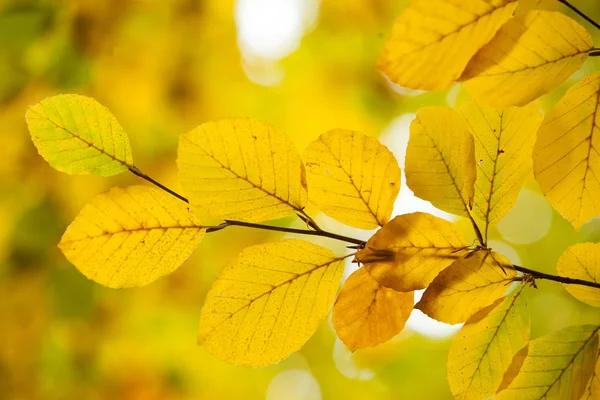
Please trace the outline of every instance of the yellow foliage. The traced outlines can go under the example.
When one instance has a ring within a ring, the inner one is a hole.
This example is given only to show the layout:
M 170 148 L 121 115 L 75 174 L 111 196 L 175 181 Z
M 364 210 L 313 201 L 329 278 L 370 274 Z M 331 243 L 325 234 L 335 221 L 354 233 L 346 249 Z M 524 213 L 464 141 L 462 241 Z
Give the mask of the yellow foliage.
M 410 137 L 406 155 L 405 172 L 408 185 L 417 197 L 430 201 L 436 208 L 459 215 L 467 216 L 474 194 L 474 184 L 476 177 L 476 173 L 473 138 L 465 122 L 459 114 L 447 107 L 424 107 L 419 110 L 410 127 Z
M 584 394 L 580 400 L 596 400 L 600 398 L 600 353 L 597 357 L 595 366 L 594 370 Z
M 377 66 L 390 80 L 402 86 L 412 89 L 432 90 L 448 88 L 460 77 L 470 59 L 474 56 L 476 52 L 491 40 L 496 32 L 513 14 L 517 6 L 516 0 L 494 0 L 490 1 L 478 0 L 413 0 L 405 8 L 395 24 L 391 35 L 386 44 Z
M 211 354 L 227 362 L 239 365 L 260 366 L 276 363 L 298 350 L 310 338 L 329 311 L 339 287 L 344 265 L 342 259 L 337 257 L 329 250 L 301 240 L 290 239 L 283 241 L 252 246 L 243 250 L 235 261 L 223 269 L 207 295 L 201 316 L 198 342 L 204 345 Z
M 387 223 L 393 210 L 393 206 L 400 189 L 401 172 L 394 155 L 377 140 L 361 133 L 348 130 L 337 129 L 325 133 L 309 145 L 303 156 L 306 167 L 309 200 L 327 215 L 345 224 L 362 229 L 374 229 Z
M 493 304 L 472 315 L 454 338 L 449 351 L 448 362 L 448 379 L 452 392 L 457 400 L 478 400 L 491 397 L 497 390 L 507 369 L 516 353 L 527 344 L 530 335 L 529 316 L 526 299 L 521 290 L 516 294 L 499 299 Z
M 205 232 L 198 220 L 184 203 L 158 189 L 145 186 L 114 187 L 97 196 L 85 206 L 68 228 L 61 239 L 59 246 L 68 260 L 75 265 L 80 272 L 90 279 L 105 286 L 116 288 L 142 286 L 174 271 L 187 258 L 200 242 Z
M 35 105 L 29 107 L 26 113 L 26 118 L 32 139 L 40 155 L 52 166 L 57 170 L 71 174 L 90 174 L 102 176 L 114 175 L 122 172 L 133 166 L 133 161 L 128 137 L 110 111 L 92 98 L 71 94 L 67 94 L 47 98 Z
M 514 107 L 503 110 L 496 110 L 483 106 L 471 101 L 461 108 L 461 112 L 466 121 L 475 140 L 475 159 L 477 163 L 477 178 L 475 182 L 475 186 L 473 214 L 485 222 L 485 230 L 484 237 L 487 238 L 488 226 L 500 221 L 514 205 L 524 181 L 532 169 L 531 157 L 538 128 L 543 118 L 535 102 L 521 108 Z
M 516 275 L 516 271 L 508 267 L 513 265 L 503 256 L 494 252 L 483 250 L 478 250 L 466 257 L 455 261 L 451 266 L 441 272 L 428 287 L 416 307 L 432 318 L 445 323 L 454 324 L 464 322 L 473 314 L 494 302 L 505 294 L 510 283 Z
M 287 136 L 266 123 L 249 119 L 229 119 L 206 123 L 185 134 L 180 136 L 178 155 L 179 176 L 183 187 L 192 204 L 197 205 L 217 217 L 248 222 L 256 222 L 280 218 L 302 211 L 307 201 L 307 193 L 304 167 L 299 156 Z
M 567 249 L 560 258 L 557 266 L 558 274 L 566 277 L 600 283 L 600 243 L 582 243 L 571 246 Z M 581 285 L 573 285 L 563 284 L 567 291 L 579 300 L 595 307 L 600 307 L 600 289 L 590 287 Z
M 371 347 L 386 342 L 400 332 L 403 328 L 412 311 L 414 302 L 414 292 L 399 292 L 379 285 L 363 267 L 351 274 L 345 283 L 334 305 L 332 315 L 332 321 L 338 336 L 351 351 L 367 347 Z
M 587 57 L 588 52 L 593 48 L 593 42 L 589 33 L 577 22 L 561 13 L 534 9 L 522 17 L 515 17 L 502 26 L 493 39 L 474 56 L 467 66 L 461 78 L 464 88 L 479 102 L 500 109 L 512 106 L 523 106 L 554 89 L 582 66 Z
M 533 154 L 534 174 L 544 193 L 556 210 L 579 230 L 584 223 L 600 214 L 600 157 L 598 153 L 600 146 L 600 111 L 600 73 L 594 73 L 581 80 L 569 89 L 563 98 L 546 116 L 539 131 Z
M 570 327 L 536 339 L 529 343 L 528 350 L 519 372 L 507 388 L 499 392 L 495 399 L 500 400 L 536 400 L 540 399 L 555 400 L 579 400 L 583 394 L 594 369 L 598 352 L 598 326 L 588 325 Z
M 425 288 L 435 278 L 438 273 L 449 266 L 458 258 L 465 254 L 467 245 L 459 230 L 450 222 L 423 212 L 417 212 L 409 214 L 397 216 L 372 236 L 368 241 L 365 247 L 357 253 L 356 258 L 379 284 L 397 291 L 406 292 Z

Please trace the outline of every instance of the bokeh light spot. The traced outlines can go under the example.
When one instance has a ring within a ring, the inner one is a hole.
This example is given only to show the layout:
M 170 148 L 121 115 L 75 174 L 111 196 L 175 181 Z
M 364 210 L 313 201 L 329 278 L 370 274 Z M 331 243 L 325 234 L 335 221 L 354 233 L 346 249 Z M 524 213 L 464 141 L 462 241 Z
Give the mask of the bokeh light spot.
M 418 309 L 413 309 L 413 310 L 406 324 L 406 327 L 422 335 L 429 337 L 442 339 L 453 335 L 461 328 L 463 324 L 450 325 L 433 319 L 428 316 Z M 417 290 L 415 293 L 415 305 L 420 300 L 425 290 Z
M 509 242 L 515 244 L 527 244 L 535 242 L 543 238 L 549 232 L 552 221 L 552 211 L 550 206 L 542 195 L 533 191 L 527 189 L 523 189 L 520 194 L 514 207 L 497 225 L 498 230 L 504 239 Z
M 268 387 L 266 395 L 266 400 L 319 400 L 322 398 L 319 384 L 312 374 L 308 370 L 296 369 L 291 369 L 282 372 L 275 376 L 271 381 Z

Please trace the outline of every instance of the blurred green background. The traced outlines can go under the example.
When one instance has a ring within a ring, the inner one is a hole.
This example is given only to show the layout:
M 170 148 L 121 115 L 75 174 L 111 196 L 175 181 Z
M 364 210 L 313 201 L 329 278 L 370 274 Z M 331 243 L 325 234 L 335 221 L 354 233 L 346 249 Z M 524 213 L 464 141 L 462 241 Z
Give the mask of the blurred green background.
M 444 92 L 417 93 L 389 86 L 373 67 L 394 20 L 407 1 L 377 0 L 80 0 L 0 0 L 0 131 L 2 135 L 0 166 L 0 399 L 410 399 L 451 399 L 445 376 L 447 352 L 451 336 L 458 328 L 433 322 L 416 311 L 403 332 L 387 344 L 351 354 L 336 337 L 330 322 L 325 323 L 299 353 L 276 365 L 260 369 L 242 368 L 223 364 L 196 344 L 197 324 L 206 292 L 221 268 L 246 246 L 282 238 L 281 234 L 232 228 L 207 236 L 193 256 L 173 274 L 141 289 L 109 290 L 85 279 L 55 248 L 63 231 L 88 200 L 114 185 L 145 184 L 129 173 L 111 178 L 68 176 L 50 168 L 33 148 L 24 120 L 25 107 L 57 93 L 77 93 L 94 97 L 113 112 L 130 136 L 137 167 L 177 190 L 175 159 L 178 135 L 206 121 L 226 117 L 250 117 L 268 121 L 287 133 L 300 151 L 323 132 L 340 126 L 377 136 L 395 152 L 402 167 L 412 114 L 423 105 L 455 105 L 468 98 L 459 86 Z M 514 210 L 492 232 L 492 247 L 525 266 L 554 273 L 557 258 L 571 243 L 600 240 L 600 220 L 591 221 L 578 233 L 552 209 L 530 177 Z M 528 289 L 534 337 L 574 324 L 599 323 L 600 311 L 574 300 L 559 284 L 539 282 L 539 290 Z M 452 219 L 416 198 L 403 185 L 395 213 L 424 210 Z M 556 103 L 572 83 L 600 67 L 598 60 L 588 60 L 582 70 L 539 104 L 544 111 Z M 372 234 L 343 227 L 312 209 L 318 221 L 330 230 L 365 238 Z M 574 0 L 590 16 L 600 21 L 600 3 Z M 324 239 L 316 241 L 343 255 L 344 245 Z M 278 223 L 302 227 L 291 218 Z M 596 44 L 600 46 L 600 33 L 592 30 Z M 456 221 L 471 236 L 467 222 Z M 557 2 L 546 1 L 548 7 L 561 9 Z

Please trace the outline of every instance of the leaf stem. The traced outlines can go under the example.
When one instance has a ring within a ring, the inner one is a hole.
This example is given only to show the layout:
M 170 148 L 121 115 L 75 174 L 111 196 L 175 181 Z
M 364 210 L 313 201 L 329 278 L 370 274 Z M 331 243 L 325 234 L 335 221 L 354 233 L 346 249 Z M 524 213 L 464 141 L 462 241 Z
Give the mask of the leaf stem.
M 138 169 L 138 168 L 134 166 L 129 168 L 129 171 L 135 175 L 149 182 L 170 194 L 179 199 L 189 204 L 189 200 L 181 195 L 163 185 L 152 178 Z
M 566 6 L 583 18 L 591 24 L 596 28 L 600 30 L 600 24 L 599 24 L 585 14 L 573 5 L 568 2 L 570 1 L 564 0 L 558 0 L 558 1 Z
M 542 272 L 530 269 L 517 265 L 508 266 L 504 265 L 507 267 L 523 273 L 531 275 L 534 279 L 542 279 L 549 280 L 566 284 L 571 284 L 592 287 L 600 289 L 600 283 L 578 279 L 549 274 Z

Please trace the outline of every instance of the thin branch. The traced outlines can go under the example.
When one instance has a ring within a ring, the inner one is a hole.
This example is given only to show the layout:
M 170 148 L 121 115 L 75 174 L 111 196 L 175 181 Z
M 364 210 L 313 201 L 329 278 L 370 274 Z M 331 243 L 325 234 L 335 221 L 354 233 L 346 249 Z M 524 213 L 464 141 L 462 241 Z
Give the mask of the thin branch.
M 170 194 L 179 199 L 187 203 L 189 203 L 188 199 L 179 194 L 163 185 L 147 175 L 138 169 L 138 168 L 134 166 L 129 168 L 129 171 L 135 175 L 149 182 Z
M 581 285 L 600 289 L 600 283 L 578 279 L 549 274 L 542 272 L 534 270 L 529 269 L 518 265 L 513 265 L 511 266 L 506 266 L 520 272 L 531 275 L 534 279 L 542 279 L 549 280 L 566 284 Z
M 596 28 L 600 30 L 600 24 L 599 24 L 585 14 L 573 5 L 568 2 L 570 1 L 564 0 L 558 0 L 558 1 L 566 6 L 583 18 L 591 24 Z

